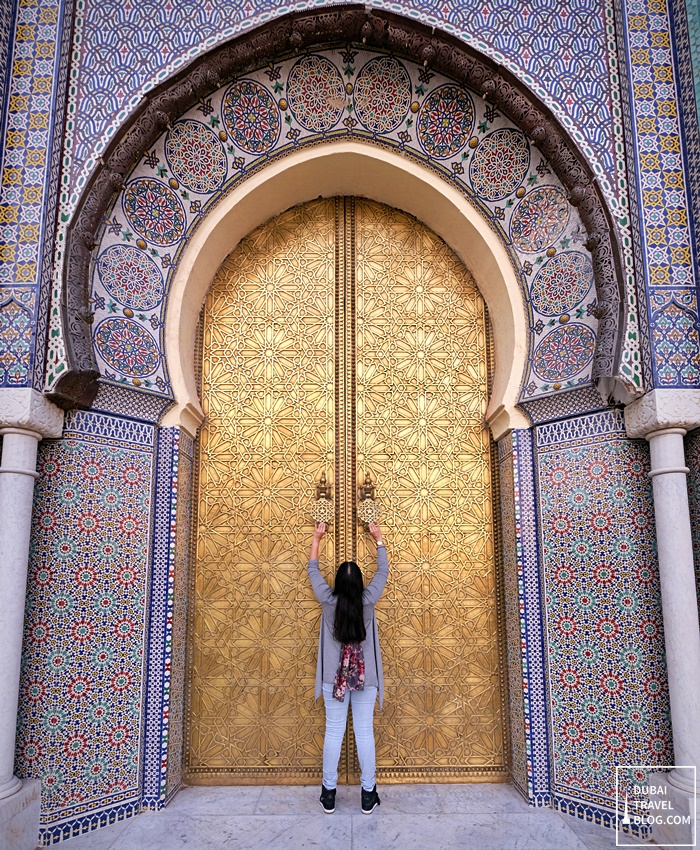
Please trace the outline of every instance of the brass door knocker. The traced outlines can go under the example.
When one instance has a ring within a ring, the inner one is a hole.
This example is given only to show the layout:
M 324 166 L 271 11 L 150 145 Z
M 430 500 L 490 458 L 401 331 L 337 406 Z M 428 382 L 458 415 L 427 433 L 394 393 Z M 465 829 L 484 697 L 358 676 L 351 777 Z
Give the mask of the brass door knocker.
M 313 519 L 318 523 L 324 523 L 329 524 L 333 521 L 334 515 L 334 506 L 331 497 L 332 489 L 332 485 L 328 484 L 324 471 L 316 485 L 316 498 L 311 507 L 310 512 Z
M 377 522 L 381 515 L 381 508 L 375 500 L 375 487 L 372 481 L 370 474 L 366 472 L 364 484 L 359 487 L 359 502 L 357 510 L 357 514 L 359 521 L 367 525 L 372 522 Z

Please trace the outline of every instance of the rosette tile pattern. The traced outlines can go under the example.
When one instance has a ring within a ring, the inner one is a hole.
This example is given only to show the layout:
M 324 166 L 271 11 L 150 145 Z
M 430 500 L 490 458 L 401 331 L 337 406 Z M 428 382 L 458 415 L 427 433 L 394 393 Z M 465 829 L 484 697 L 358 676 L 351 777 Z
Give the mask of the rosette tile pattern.
M 117 197 L 102 226 L 92 279 L 93 337 L 103 378 L 167 396 L 171 390 L 164 356 L 164 320 L 168 289 L 181 252 L 204 215 L 227 193 L 267 161 L 301 147 L 333 138 L 358 139 L 381 143 L 419 161 L 453 183 L 478 209 L 500 236 L 518 269 L 530 326 L 530 360 L 534 355 L 539 367 L 529 364 L 523 382 L 523 397 L 529 399 L 589 384 L 597 323 L 590 255 L 584 246 L 585 233 L 579 217 L 546 161 L 519 129 L 475 93 L 419 65 L 372 51 L 349 48 L 311 53 L 247 73 L 192 108 L 166 131 L 129 176 L 126 189 Z M 135 304 L 134 287 L 137 279 L 149 282 Z M 156 302 L 160 273 L 165 297 Z M 565 347 L 575 340 L 575 356 Z
M 615 805 L 615 765 L 662 765 L 672 763 L 672 746 L 651 484 L 648 478 L 649 452 L 646 442 L 627 440 L 622 413 L 615 410 L 537 427 L 536 431 L 538 485 L 540 492 L 540 528 L 546 601 L 553 764 L 552 789 L 559 807 L 582 816 L 597 809 L 609 826 Z M 633 779 L 638 782 L 646 779 L 643 773 Z

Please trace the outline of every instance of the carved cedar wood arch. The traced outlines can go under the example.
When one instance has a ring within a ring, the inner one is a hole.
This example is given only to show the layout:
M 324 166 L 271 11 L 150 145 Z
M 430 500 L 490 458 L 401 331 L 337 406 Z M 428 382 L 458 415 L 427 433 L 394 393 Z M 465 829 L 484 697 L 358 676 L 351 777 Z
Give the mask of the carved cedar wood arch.
M 577 208 L 588 235 L 586 246 L 592 255 L 598 304 L 597 315 L 599 322 L 592 379 L 614 378 L 619 355 L 624 307 L 621 254 L 614 222 L 590 167 L 559 122 L 515 77 L 456 38 L 393 14 L 358 6 L 295 13 L 265 25 L 196 59 L 191 65 L 153 91 L 114 138 L 87 185 L 68 230 L 63 286 L 63 328 L 68 368 L 48 396 L 63 408 L 92 404 L 97 391 L 99 374 L 91 342 L 89 295 L 89 266 L 96 233 L 113 194 L 122 188 L 126 177 L 144 152 L 171 123 L 194 104 L 236 76 L 282 56 L 339 43 L 357 43 L 386 50 L 421 63 L 465 85 L 502 110 L 538 146 L 569 193 L 569 201 Z

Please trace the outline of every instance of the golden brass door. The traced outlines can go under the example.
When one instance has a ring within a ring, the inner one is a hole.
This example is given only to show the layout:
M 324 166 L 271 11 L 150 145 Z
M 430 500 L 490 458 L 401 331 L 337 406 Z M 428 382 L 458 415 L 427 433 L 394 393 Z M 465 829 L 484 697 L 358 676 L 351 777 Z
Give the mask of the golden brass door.
M 409 215 L 360 198 L 318 200 L 286 212 L 249 235 L 222 265 L 205 303 L 202 340 L 202 397 L 206 419 L 200 435 L 195 568 L 191 592 L 192 611 L 188 687 L 187 782 L 200 784 L 315 783 L 320 780 L 324 721 L 322 700 L 313 701 L 320 610 L 308 584 L 305 566 L 313 524 L 308 512 L 316 481 L 324 470 L 333 483 L 337 517 L 322 546 L 321 567 L 331 584 L 336 561 L 355 556 L 368 580 L 374 572 L 374 547 L 356 520 L 357 478 L 369 470 L 376 482 L 390 560 L 390 581 L 377 609 L 386 685 L 384 709 L 375 713 L 379 781 L 466 781 L 506 779 L 506 724 L 498 577 L 495 566 L 490 441 L 484 422 L 487 388 L 486 316 L 482 298 L 464 265 L 440 239 Z M 356 772 L 350 740 L 340 767 L 345 780 Z

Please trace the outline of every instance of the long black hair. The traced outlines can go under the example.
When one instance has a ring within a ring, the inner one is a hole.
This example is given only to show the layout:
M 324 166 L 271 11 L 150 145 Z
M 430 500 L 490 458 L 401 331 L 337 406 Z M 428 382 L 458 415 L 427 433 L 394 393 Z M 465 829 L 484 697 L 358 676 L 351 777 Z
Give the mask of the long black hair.
M 336 607 L 333 632 L 335 638 L 338 642 L 345 643 L 361 642 L 365 640 L 366 634 L 363 617 L 363 595 L 364 587 L 362 574 L 357 564 L 352 561 L 341 563 L 336 573 L 333 594 L 336 598 Z

